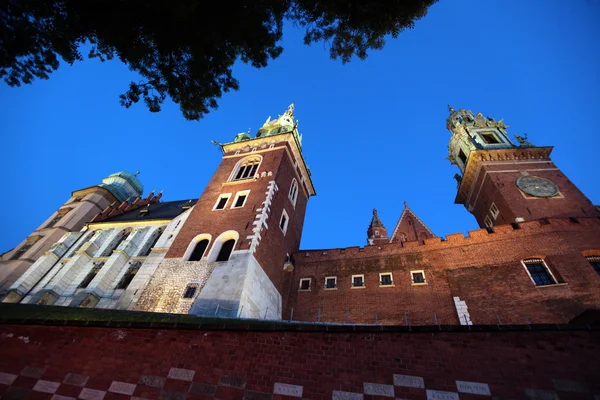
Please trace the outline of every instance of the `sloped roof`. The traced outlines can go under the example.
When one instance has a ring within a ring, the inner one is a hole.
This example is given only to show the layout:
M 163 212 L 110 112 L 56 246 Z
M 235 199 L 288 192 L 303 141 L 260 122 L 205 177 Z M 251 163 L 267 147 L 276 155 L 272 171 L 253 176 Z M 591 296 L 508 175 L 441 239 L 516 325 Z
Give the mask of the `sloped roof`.
M 428 234 L 429 237 L 437 237 L 416 215 L 408 206 L 407 202 L 404 202 L 405 207 L 398 221 L 390 238 L 390 242 L 402 240 L 398 235 L 402 233 L 406 234 L 405 241 L 419 240 L 418 233 L 424 231 Z
M 174 218 L 190 207 L 195 205 L 198 199 L 189 199 L 187 200 L 181 200 L 165 202 L 160 202 L 152 204 L 132 210 L 126 212 L 106 219 L 98 223 L 113 222 L 141 221 L 143 220 L 161 220 L 172 219 Z M 143 210 L 149 210 L 144 212 L 139 212 Z

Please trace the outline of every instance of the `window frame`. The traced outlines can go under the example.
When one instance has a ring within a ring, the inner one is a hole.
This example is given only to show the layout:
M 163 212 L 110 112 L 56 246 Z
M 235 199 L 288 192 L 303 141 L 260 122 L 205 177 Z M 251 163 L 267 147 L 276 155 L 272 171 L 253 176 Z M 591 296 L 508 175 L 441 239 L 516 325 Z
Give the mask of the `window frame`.
M 242 158 L 235 166 L 227 181 L 228 182 L 240 182 L 252 179 L 254 179 L 258 174 L 260 166 L 263 160 L 262 156 L 257 154 L 253 154 L 253 155 Z M 236 177 L 241 169 L 241 168 L 246 167 L 246 163 L 256 165 L 256 168 L 254 168 L 254 173 L 249 175 L 245 177 L 241 177 L 237 180 Z
M 292 204 L 293 207 L 295 208 L 297 201 L 299 189 L 299 185 L 297 179 L 293 177 L 290 187 L 290 189 L 288 193 L 288 198 Z
M 484 219 L 484 223 L 485 227 L 486 227 L 490 228 L 494 226 L 493 222 L 489 215 L 486 215 Z
M 243 208 L 245 205 L 248 199 L 250 192 L 250 190 L 245 190 L 237 192 L 231 205 L 230 208 L 233 209 Z M 236 202 L 237 203 L 240 196 L 245 196 L 243 203 L 240 206 L 236 206 Z
M 280 220 L 278 225 L 282 232 L 283 232 L 284 236 L 286 235 L 290 220 L 289 216 L 285 209 L 286 208 L 284 208 L 281 215 Z M 282 228 L 282 222 L 284 217 L 285 217 L 284 225 Z
M 585 257 L 587 261 L 597 274 L 600 275 L 600 255 L 591 255 Z M 597 264 L 598 266 L 597 268 L 594 264 Z
M 493 219 L 496 220 L 500 212 L 498 208 L 494 202 L 492 202 L 492 204 L 490 206 L 489 212 Z
M 312 278 L 301 278 L 299 281 L 298 291 L 311 291 L 312 282 Z M 308 282 L 308 288 L 304 289 L 303 290 L 302 285 L 304 282 Z
M 393 277 L 393 273 L 391 272 L 386 272 L 382 273 L 379 273 L 379 283 L 380 287 L 391 287 L 395 286 L 394 283 Z M 382 278 L 384 276 L 389 276 L 390 278 L 390 283 L 388 284 L 384 284 Z
M 355 274 L 351 276 L 351 288 L 354 289 L 359 289 L 366 288 L 366 284 L 364 274 Z M 360 286 L 355 285 L 354 282 L 354 278 L 357 278 L 355 277 L 360 277 L 362 281 L 362 285 Z
M 337 290 L 337 276 L 326 276 L 324 282 L 324 290 Z M 334 286 L 332 287 L 328 287 L 327 284 L 328 280 L 331 280 L 332 278 L 334 282 Z
M 181 299 L 186 300 L 193 300 L 197 296 L 199 287 L 200 285 L 197 283 L 188 283 L 185 288 L 182 294 Z M 188 297 L 187 294 L 189 289 L 194 289 L 194 291 L 192 295 Z
M 410 272 L 411 284 L 414 285 L 426 285 L 428 284 L 426 276 L 424 270 L 411 270 Z M 421 274 L 423 279 L 423 282 L 416 282 L 414 278 L 414 274 Z
M 231 197 L 232 193 L 224 193 L 220 194 L 212 209 L 212 211 L 223 210 L 227 208 L 227 204 L 229 200 Z M 223 206 L 223 208 L 217 208 L 220 202 L 224 197 L 226 200 Z
M 544 258 L 531 257 L 533 258 L 526 258 L 521 260 L 521 263 L 534 286 L 537 287 L 544 287 L 553 286 L 559 284 L 558 280 L 556 278 L 548 266 Z M 541 263 L 550 277 L 553 281 L 553 283 L 540 285 L 537 284 L 526 265 L 529 264 L 535 264 L 537 263 Z

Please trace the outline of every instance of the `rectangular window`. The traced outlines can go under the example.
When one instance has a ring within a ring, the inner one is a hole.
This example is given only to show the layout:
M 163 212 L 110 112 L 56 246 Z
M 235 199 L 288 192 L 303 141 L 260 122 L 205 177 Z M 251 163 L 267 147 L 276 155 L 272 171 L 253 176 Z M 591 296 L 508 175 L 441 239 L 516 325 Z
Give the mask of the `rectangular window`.
M 465 154 L 461 149 L 458 156 L 459 158 L 462 162 L 465 167 L 467 163 L 467 158 Z
M 484 223 L 486 227 L 492 227 L 493 225 L 493 223 L 490 217 L 488 216 L 486 216 L 484 220 Z
M 98 273 L 103 265 L 103 263 L 100 264 L 95 266 L 91 269 L 91 270 L 80 283 L 77 288 L 80 289 L 84 289 L 88 287 L 88 286 Z
M 284 236 L 287 230 L 289 219 L 289 217 L 287 213 L 284 208 L 282 213 L 279 225 L 284 234 Z
M 189 285 L 187 286 L 183 296 L 184 299 L 191 299 L 195 296 L 198 286 L 194 284 L 195 285 Z
M 490 213 L 492 217 L 494 220 L 497 219 L 497 218 L 499 214 L 499 210 L 495 204 L 496 203 L 492 203 L 490 207 Z
M 487 133 L 480 133 L 480 136 L 485 144 L 495 144 L 500 143 L 500 142 L 494 133 L 490 132 L 485 132 Z
M 426 282 L 425 278 L 424 271 L 411 271 L 411 276 L 412 284 L 425 284 Z
M 352 275 L 352 287 L 354 288 L 365 287 L 364 276 L 365 275 Z
M 214 206 L 213 210 L 221 210 L 225 208 L 229 198 L 231 197 L 231 193 L 226 193 L 228 194 L 221 194 L 218 199 Z
M 381 273 L 379 274 L 380 278 L 380 285 L 383 286 L 392 286 L 393 284 L 392 274 L 390 273 Z
M 335 277 L 326 277 L 325 280 L 325 289 L 336 289 L 337 287 L 337 278 Z
M 239 208 L 243 207 L 250 191 L 248 190 L 244 190 L 246 191 L 241 191 L 236 193 L 236 196 L 232 205 L 231 208 Z
M 299 289 L 299 290 L 303 290 L 306 291 L 310 290 L 311 278 L 302 278 L 301 280 L 300 278 Z
M 528 259 L 522 261 L 525 266 L 527 271 L 534 282 L 536 286 L 541 286 L 552 285 L 557 283 L 553 277 L 550 273 L 545 263 L 542 259 Z
M 126 289 L 129 285 L 139 270 L 139 266 L 137 266 L 129 269 L 124 275 L 115 288 L 116 289 Z
M 600 275 L 600 256 L 590 256 L 586 257 L 588 261 L 597 273 Z

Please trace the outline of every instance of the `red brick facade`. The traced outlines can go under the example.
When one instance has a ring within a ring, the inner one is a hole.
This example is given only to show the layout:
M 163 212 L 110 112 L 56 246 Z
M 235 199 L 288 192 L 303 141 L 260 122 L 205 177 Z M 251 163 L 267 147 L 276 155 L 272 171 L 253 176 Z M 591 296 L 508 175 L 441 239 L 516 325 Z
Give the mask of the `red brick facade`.
M 298 160 L 294 160 L 290 146 L 287 142 L 279 142 L 272 148 L 260 148 L 253 150 L 249 147 L 244 151 L 225 153 L 223 159 L 167 253 L 166 258 L 178 258 L 183 257 L 192 240 L 198 234 L 210 234 L 213 239 L 206 251 L 206 255 L 210 251 L 215 239 L 223 232 L 233 230 L 240 234 L 234 250 L 248 250 L 251 246 L 254 225 L 270 186 L 271 182 L 275 181 L 276 189 L 269 207 L 268 226 L 260 231 L 260 242 L 256 248 L 255 257 L 276 287 L 281 293 L 284 276 L 282 267 L 286 261 L 286 256 L 298 250 L 300 241 L 307 203 L 309 195 L 297 167 Z M 263 157 L 256 173 L 258 178 L 227 182 L 240 160 L 256 156 Z M 250 191 L 244 207 L 231 209 L 236 193 L 245 190 Z M 232 194 L 223 210 L 213 210 L 220 195 L 226 193 Z M 294 178 L 298 183 L 297 198 L 294 205 L 289 197 L 290 187 Z M 285 234 L 279 225 L 284 208 L 289 218 Z M 251 147 L 254 141 L 247 141 Z
M 284 319 L 337 322 L 423 325 L 460 323 L 455 302 L 455 296 L 466 303 L 473 324 L 513 323 L 566 323 L 588 309 L 600 309 L 600 276 L 584 256 L 600 255 L 600 218 L 581 218 L 575 222 L 565 219 L 548 219 L 547 224 L 534 221 L 511 225 L 494 226 L 492 234 L 484 229 L 469 232 L 468 238 L 460 234 L 448 235 L 445 239 L 439 238 L 426 239 L 423 244 L 417 241 L 358 248 L 301 251 L 294 254 L 295 270 Z M 521 261 L 530 258 L 542 258 L 557 284 L 536 286 Z M 380 286 L 380 273 L 392 273 L 394 286 Z M 364 275 L 365 287 L 352 288 L 352 275 Z M 414 283 L 410 271 L 423 271 L 425 283 Z M 324 287 L 326 277 L 337 277 L 337 288 L 328 290 Z M 298 290 L 302 278 L 311 280 L 310 290 Z
M 4 399 L 56 399 L 95 398 L 107 400 L 140 398 L 151 399 L 310 399 L 314 400 L 363 398 L 374 399 L 398 398 L 415 400 L 438 398 L 469 400 L 497 398 L 518 399 L 570 399 L 593 400 L 600 392 L 600 358 L 595 356 L 600 352 L 598 331 L 509 331 L 401 333 L 346 332 L 334 333 L 225 331 L 75 327 L 71 326 L 0 325 L 0 396 Z

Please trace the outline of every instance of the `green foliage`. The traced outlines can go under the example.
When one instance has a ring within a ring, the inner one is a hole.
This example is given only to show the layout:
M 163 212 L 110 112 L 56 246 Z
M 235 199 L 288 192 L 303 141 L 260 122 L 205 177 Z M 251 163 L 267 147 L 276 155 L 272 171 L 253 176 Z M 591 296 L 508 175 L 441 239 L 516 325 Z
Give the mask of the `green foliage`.
M 438 0 L 384 0 L 350 2 L 342 0 L 237 0 L 208 2 L 197 0 L 0 0 L 0 76 L 10 86 L 32 83 L 36 78 L 48 79 L 51 72 L 59 68 L 59 57 L 70 65 L 85 58 L 79 51 L 86 42 L 92 46 L 87 58 L 97 58 L 103 61 L 117 58 L 144 78 L 139 82 L 131 82 L 127 91 L 120 95 L 120 104 L 128 108 L 142 99 L 151 112 L 158 112 L 167 96 L 179 105 L 186 120 L 198 120 L 217 106 L 217 100 L 226 92 L 239 89 L 239 83 L 232 75 L 232 66 L 238 59 L 257 68 L 265 67 L 271 59 L 277 58 L 284 50 L 279 44 L 282 37 L 284 18 L 306 29 L 305 44 L 323 41 L 330 43 L 330 56 L 346 63 L 355 55 L 361 59 L 366 58 L 368 50 L 382 48 L 388 35 L 395 38 L 403 29 L 414 27 L 414 21 L 424 16 L 429 6 Z

